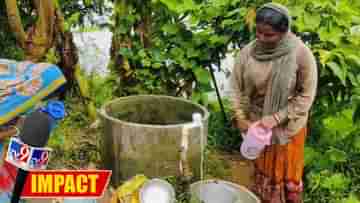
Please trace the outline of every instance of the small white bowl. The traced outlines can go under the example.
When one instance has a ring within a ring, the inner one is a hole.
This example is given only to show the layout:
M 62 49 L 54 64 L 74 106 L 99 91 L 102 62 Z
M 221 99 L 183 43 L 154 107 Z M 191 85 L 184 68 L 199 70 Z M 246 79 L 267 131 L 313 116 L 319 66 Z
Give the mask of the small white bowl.
M 151 179 L 144 184 L 140 190 L 140 203 L 174 203 L 175 201 L 175 193 L 174 189 L 171 184 L 166 181 L 159 179 Z

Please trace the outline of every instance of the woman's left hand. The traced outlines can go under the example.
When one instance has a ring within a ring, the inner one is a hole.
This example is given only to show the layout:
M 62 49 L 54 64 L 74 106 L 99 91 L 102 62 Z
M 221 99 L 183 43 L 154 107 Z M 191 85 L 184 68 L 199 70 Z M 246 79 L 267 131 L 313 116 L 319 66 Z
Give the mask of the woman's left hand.
M 278 123 L 274 117 L 275 116 L 270 115 L 263 117 L 260 121 L 260 123 L 263 127 L 271 129 L 277 126 L 278 124 Z

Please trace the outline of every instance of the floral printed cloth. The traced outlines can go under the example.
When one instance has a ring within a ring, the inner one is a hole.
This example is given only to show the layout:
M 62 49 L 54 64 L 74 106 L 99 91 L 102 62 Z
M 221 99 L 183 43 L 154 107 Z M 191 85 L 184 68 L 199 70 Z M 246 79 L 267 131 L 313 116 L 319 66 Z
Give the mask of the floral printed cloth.
M 4 59 L 0 59 L 0 126 L 4 125 L 30 109 L 43 99 L 51 94 L 66 82 L 65 78 L 60 69 L 56 65 L 44 63 L 34 63 L 27 61 L 18 62 Z

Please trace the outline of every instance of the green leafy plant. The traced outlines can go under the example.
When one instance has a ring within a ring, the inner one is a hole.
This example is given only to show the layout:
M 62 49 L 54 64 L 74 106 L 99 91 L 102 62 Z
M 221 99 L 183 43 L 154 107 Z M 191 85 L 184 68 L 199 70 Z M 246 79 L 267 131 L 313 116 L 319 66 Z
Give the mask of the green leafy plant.
M 336 202 L 357 201 L 354 194 L 359 194 L 360 190 L 360 179 L 358 178 L 360 161 L 359 160 L 360 155 L 359 146 L 359 126 L 353 123 L 352 116 L 353 112 L 353 108 L 348 108 L 334 115 L 330 115 L 322 119 L 314 128 L 313 133 L 308 138 L 308 144 L 305 149 L 305 181 L 306 197 L 305 202 Z
M 144 93 L 155 93 L 191 97 L 194 101 L 203 102 L 207 100 L 206 93 L 212 90 L 211 81 L 209 70 L 215 66 L 219 68 L 220 61 L 229 52 L 229 48 L 236 49 L 242 46 L 250 40 L 254 21 L 254 1 L 200 1 L 188 0 L 184 1 L 170 0 L 166 1 L 160 0 L 142 2 L 136 1 L 129 2 L 115 1 L 115 24 L 112 29 L 115 35 L 113 39 L 113 63 L 109 66 L 120 76 L 119 85 L 121 95 Z

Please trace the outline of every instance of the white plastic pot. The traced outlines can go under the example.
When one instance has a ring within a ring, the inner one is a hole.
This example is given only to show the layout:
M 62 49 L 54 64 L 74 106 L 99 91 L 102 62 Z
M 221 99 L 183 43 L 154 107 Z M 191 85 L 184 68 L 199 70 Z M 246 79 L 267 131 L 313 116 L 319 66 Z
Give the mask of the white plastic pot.
M 272 131 L 273 130 L 264 128 L 257 122 L 252 125 L 248 130 L 241 145 L 240 150 L 242 155 L 246 158 L 252 160 L 256 159 L 264 149 L 266 145 L 270 145 L 272 133 Z

